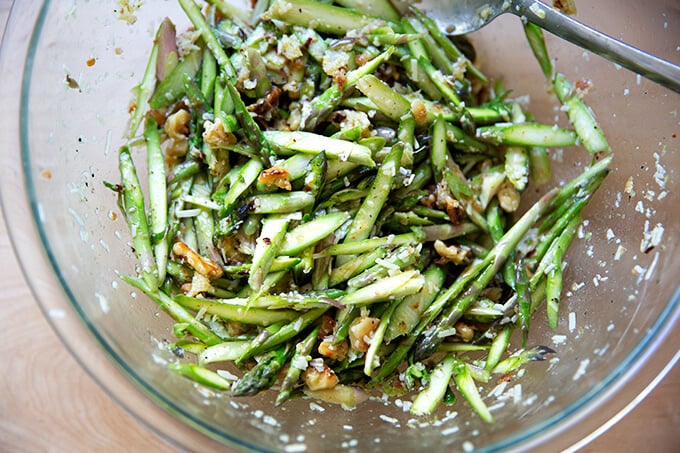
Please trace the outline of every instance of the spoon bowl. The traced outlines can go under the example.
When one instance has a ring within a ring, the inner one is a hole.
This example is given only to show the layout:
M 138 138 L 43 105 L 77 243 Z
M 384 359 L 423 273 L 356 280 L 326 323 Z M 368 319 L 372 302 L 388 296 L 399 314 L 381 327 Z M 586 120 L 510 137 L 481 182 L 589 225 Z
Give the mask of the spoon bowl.
M 547 4 L 534 0 L 422 0 L 417 3 L 418 8 L 435 18 L 439 26 L 450 35 L 459 35 L 473 32 L 488 24 L 503 13 L 513 13 L 525 21 L 533 23 L 555 35 L 603 57 L 680 94 L 680 66 L 662 59 L 606 35 L 572 18 Z
M 416 4 L 418 8 L 424 11 L 430 16 L 435 18 L 439 26 L 448 34 L 454 36 L 461 35 L 473 32 L 483 27 L 500 15 L 508 11 L 514 2 L 504 0 L 498 1 L 490 0 L 451 0 L 447 1 L 435 0 L 422 0 Z

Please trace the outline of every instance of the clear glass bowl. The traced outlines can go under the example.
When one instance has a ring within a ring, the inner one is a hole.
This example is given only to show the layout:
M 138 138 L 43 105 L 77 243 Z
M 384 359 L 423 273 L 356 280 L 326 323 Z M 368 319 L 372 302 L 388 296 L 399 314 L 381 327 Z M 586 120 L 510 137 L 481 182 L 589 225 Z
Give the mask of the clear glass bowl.
M 3 206 L 11 236 L 28 280 L 43 309 L 65 344 L 108 393 L 141 421 L 178 446 L 196 451 L 225 446 L 241 450 L 295 450 L 302 443 L 312 452 L 354 448 L 360 450 L 413 450 L 473 447 L 483 450 L 530 448 L 558 450 L 585 438 L 630 404 L 678 352 L 678 286 L 680 219 L 678 112 L 680 97 L 575 46 L 550 38 L 547 43 L 559 69 L 573 80 L 589 78 L 594 86 L 586 99 L 598 116 L 615 152 L 614 170 L 585 214 L 584 234 L 570 248 L 562 317 L 557 331 L 550 331 L 539 312 L 529 341 L 555 347 L 559 363 L 544 362 L 527 365 L 523 378 L 510 381 L 504 399 L 487 395 L 487 403 L 495 408 L 496 425 L 484 425 L 462 401 L 433 423 L 415 424 L 394 402 L 370 401 L 350 412 L 324 404 L 325 412 L 314 411 L 307 400 L 297 400 L 273 410 L 271 394 L 240 401 L 202 389 L 165 370 L 170 354 L 162 345 L 172 337 L 171 321 L 150 302 L 117 279 L 117 273 L 132 273 L 135 267 L 124 220 L 118 215 L 114 196 L 101 181 L 118 181 L 116 153 L 123 140 L 131 87 L 140 79 L 156 25 L 166 14 L 181 24 L 187 23 L 174 1 L 143 1 L 133 25 L 118 19 L 113 1 L 17 2 L 11 14 L 1 54 L 0 108 L 4 121 L 0 167 Z M 578 4 L 580 20 L 672 61 L 679 60 L 680 5 L 674 0 L 644 2 L 612 0 Z M 558 113 L 526 44 L 517 18 L 505 17 L 472 36 L 485 71 L 492 75 L 502 75 L 515 95 L 530 94 L 532 112 L 549 123 Z M 575 173 L 589 158 L 582 149 L 564 149 L 555 184 Z M 645 253 L 640 250 L 645 234 L 663 229 L 662 243 Z

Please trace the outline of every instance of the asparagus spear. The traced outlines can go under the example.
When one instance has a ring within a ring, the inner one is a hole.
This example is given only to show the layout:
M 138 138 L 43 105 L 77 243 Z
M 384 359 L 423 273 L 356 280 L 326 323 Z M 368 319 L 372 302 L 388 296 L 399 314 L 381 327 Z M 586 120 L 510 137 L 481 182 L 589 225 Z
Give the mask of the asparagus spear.
M 399 167 L 404 147 L 400 142 L 392 147 L 390 152 L 383 162 L 379 169 L 375 179 L 365 199 L 356 215 L 346 236 L 344 242 L 349 242 L 367 239 L 370 235 L 377 218 L 388 196 Z
M 411 407 L 411 413 L 418 415 L 427 415 L 433 412 L 443 399 L 454 371 L 458 363 L 454 354 L 448 354 L 444 359 L 437 364 L 431 374 L 427 388 L 418 394 Z
M 276 380 L 280 371 L 290 356 L 293 350 L 289 342 L 275 349 L 264 355 L 256 365 L 251 370 L 244 374 L 238 382 L 233 386 L 232 393 L 236 396 L 247 396 L 254 395 L 263 390 L 270 388 Z
M 168 221 L 167 216 L 168 209 L 167 196 L 166 174 L 164 158 L 161 148 L 157 122 L 152 118 L 148 118 L 145 129 L 145 138 L 147 146 L 149 201 L 149 217 L 151 240 L 155 259 L 158 271 L 158 281 L 164 281 L 169 248 L 166 234 Z
M 134 250 L 141 267 L 141 273 L 147 286 L 153 291 L 157 289 L 159 285 L 158 267 L 155 263 L 153 249 L 151 243 L 151 235 L 145 210 L 144 199 L 136 169 L 128 147 L 124 146 L 119 150 L 119 167 L 121 178 L 124 212 L 132 235 Z
M 294 387 L 298 382 L 302 371 L 306 369 L 308 358 L 312 352 L 313 348 L 316 343 L 320 327 L 320 325 L 311 330 L 303 340 L 296 344 L 294 353 L 290 362 L 290 366 L 281 384 L 281 388 L 275 402 L 277 406 L 289 399 Z
M 556 72 L 549 58 L 542 31 L 537 25 L 526 23 L 524 29 L 530 46 L 544 74 L 552 83 L 555 94 L 563 105 L 572 124 L 583 146 L 592 154 L 605 151 L 610 151 L 609 145 L 592 111 L 574 91 L 573 86 L 563 74 Z
M 188 363 L 170 363 L 168 366 L 169 369 L 179 374 L 183 375 L 196 382 L 203 385 L 220 390 L 225 390 L 227 391 L 231 389 L 232 383 L 215 372 L 197 365 Z

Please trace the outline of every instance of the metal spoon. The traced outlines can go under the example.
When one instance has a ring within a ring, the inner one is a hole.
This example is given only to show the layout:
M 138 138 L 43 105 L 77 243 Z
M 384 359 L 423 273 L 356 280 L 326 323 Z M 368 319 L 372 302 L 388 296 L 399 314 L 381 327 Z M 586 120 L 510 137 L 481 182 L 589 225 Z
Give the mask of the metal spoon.
M 555 35 L 608 59 L 680 94 L 680 66 L 654 56 L 602 33 L 576 20 L 541 2 L 534 0 L 422 0 L 416 5 L 431 16 L 437 18 L 438 23 L 449 35 L 458 35 L 476 31 L 503 13 L 512 13 L 537 25 Z

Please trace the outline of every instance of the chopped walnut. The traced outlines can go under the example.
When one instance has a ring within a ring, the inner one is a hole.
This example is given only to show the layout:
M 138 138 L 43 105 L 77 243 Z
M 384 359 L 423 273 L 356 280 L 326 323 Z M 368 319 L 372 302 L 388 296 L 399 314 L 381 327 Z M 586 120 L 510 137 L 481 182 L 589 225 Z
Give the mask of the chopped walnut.
M 212 260 L 201 256 L 184 243 L 180 241 L 173 243 L 172 252 L 185 263 L 197 272 L 210 280 L 216 279 L 222 276 L 223 272 L 222 268 Z
M 239 249 L 240 245 L 238 239 L 234 236 L 229 235 L 219 238 L 217 245 L 221 252 L 224 258 L 223 259 L 228 263 L 236 264 L 246 262 L 249 257 Z
M 278 166 L 274 166 L 263 170 L 258 177 L 258 181 L 263 184 L 268 185 L 273 185 L 282 189 L 288 190 L 288 191 L 292 190 L 292 186 L 290 182 L 290 175 L 288 171 L 283 167 Z
M 334 318 L 328 314 L 324 314 L 321 319 L 321 324 L 319 332 L 317 338 L 322 340 L 326 337 L 333 334 L 334 330 L 336 326 L 336 322 Z
M 459 321 L 455 325 L 456 334 L 464 341 L 467 342 L 472 341 L 474 337 L 474 332 L 473 328 L 463 322 Z
M 255 103 L 249 106 L 248 105 L 248 110 L 267 120 L 271 120 L 278 106 L 282 91 L 279 87 L 273 86 L 266 94 Z
M 444 183 L 438 183 L 435 190 L 436 204 L 439 208 L 444 209 L 447 213 L 451 222 L 455 225 L 461 223 L 461 222 L 465 216 L 465 211 L 460 202 L 451 196 L 448 186 Z
M 337 51 L 329 50 L 325 52 L 322 61 L 323 71 L 329 76 L 335 78 L 337 75 L 346 73 L 349 66 L 349 53 L 342 51 Z
M 574 0 L 553 0 L 553 6 L 565 14 L 570 15 L 576 15 L 577 11 L 576 5 Z
M 337 110 L 331 116 L 331 120 L 343 131 L 355 128 L 356 127 L 360 128 L 362 137 L 366 137 L 370 136 L 371 123 L 366 113 L 353 110 Z
M 589 79 L 582 78 L 576 81 L 575 84 L 575 91 L 579 97 L 583 97 L 589 93 L 593 86 L 593 82 Z
M 336 360 L 342 361 L 347 357 L 349 350 L 349 345 L 346 340 L 338 344 L 334 344 L 332 340 L 323 340 L 319 345 L 318 350 L 319 354 L 325 357 Z
M 502 288 L 497 286 L 490 286 L 482 290 L 481 296 L 490 300 L 494 302 L 499 302 L 503 294 Z
M 471 261 L 472 255 L 471 251 L 454 244 L 447 246 L 442 240 L 436 240 L 434 243 L 434 249 L 444 260 L 459 265 L 467 264 Z
M 411 111 L 415 120 L 416 124 L 420 126 L 426 124 L 428 114 L 427 107 L 423 101 L 419 100 L 414 100 L 411 105 Z
M 500 207 L 507 212 L 515 212 L 519 208 L 520 202 L 520 194 L 517 190 L 512 184 L 512 183 L 506 180 L 501 186 L 497 194 L 497 199 L 498 197 Z
M 314 359 L 302 374 L 302 378 L 307 387 L 312 391 L 319 390 L 330 389 L 336 386 L 339 382 L 338 377 L 332 369 L 326 365 L 323 359 Z
M 349 330 L 349 337 L 352 348 L 361 352 L 367 352 L 369 348 L 371 340 L 375 331 L 378 327 L 381 319 L 361 316 L 355 319 L 351 324 Z
M 299 41 L 295 38 L 287 35 L 283 35 L 277 44 L 277 53 L 284 56 L 287 60 L 293 60 L 299 58 L 303 56 L 300 46 Z
M 205 143 L 207 143 L 211 148 L 216 149 L 224 148 L 235 144 L 237 140 L 234 134 L 225 130 L 225 128 L 221 118 L 218 117 L 214 123 L 208 120 L 205 121 L 203 125 L 203 130 L 202 137 Z
M 214 289 L 207 277 L 203 275 L 198 272 L 195 272 L 190 283 L 186 283 L 181 286 L 181 291 L 188 296 L 195 297 L 203 293 L 210 293 L 214 291 Z
M 164 129 L 171 141 L 170 145 L 164 150 L 169 157 L 180 157 L 186 155 L 189 147 L 188 135 L 190 131 L 190 125 L 191 115 L 186 109 L 181 109 L 170 115 L 165 122 Z

